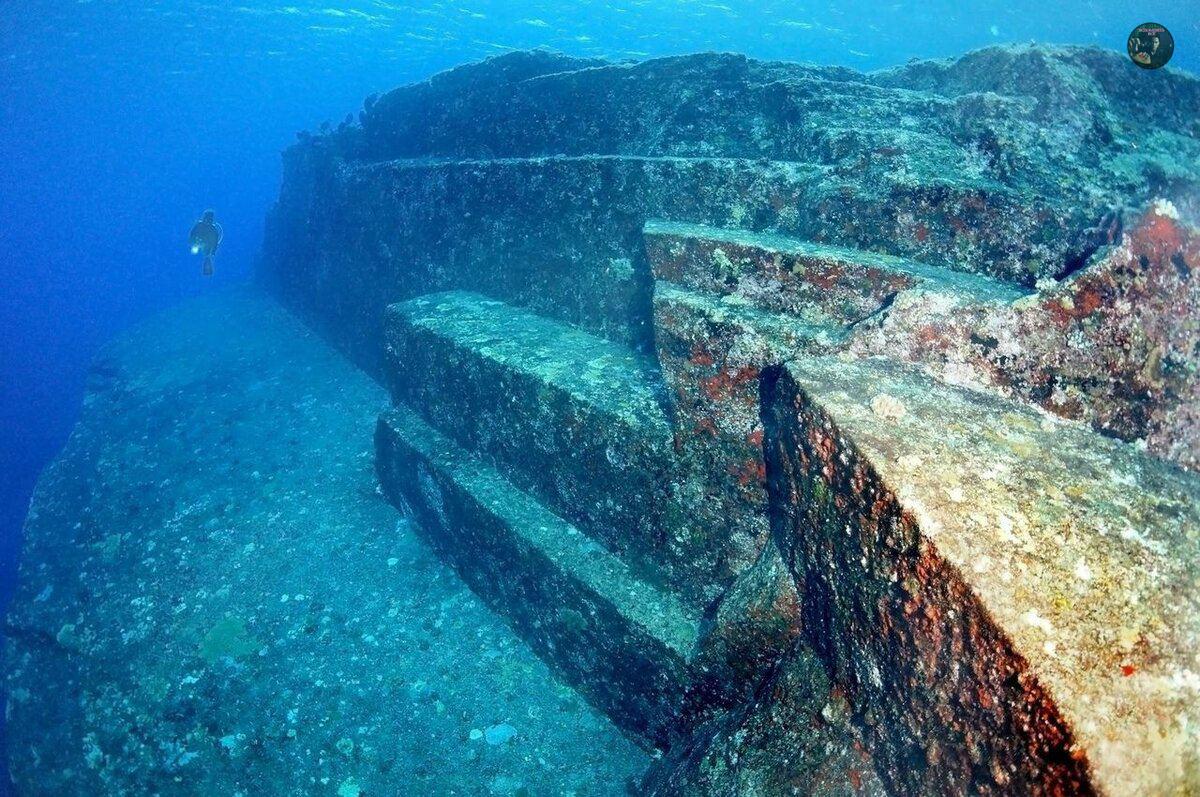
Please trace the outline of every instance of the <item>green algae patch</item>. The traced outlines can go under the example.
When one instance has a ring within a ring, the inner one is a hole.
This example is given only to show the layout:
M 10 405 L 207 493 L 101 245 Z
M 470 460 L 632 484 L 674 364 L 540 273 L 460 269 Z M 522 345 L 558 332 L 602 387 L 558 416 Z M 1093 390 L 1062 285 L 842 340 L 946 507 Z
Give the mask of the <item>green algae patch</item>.
M 231 658 L 235 659 L 252 654 L 261 647 L 261 643 L 247 632 L 244 622 L 240 618 L 226 617 L 219 621 L 206 633 L 199 646 L 200 655 L 210 664 L 221 658 Z

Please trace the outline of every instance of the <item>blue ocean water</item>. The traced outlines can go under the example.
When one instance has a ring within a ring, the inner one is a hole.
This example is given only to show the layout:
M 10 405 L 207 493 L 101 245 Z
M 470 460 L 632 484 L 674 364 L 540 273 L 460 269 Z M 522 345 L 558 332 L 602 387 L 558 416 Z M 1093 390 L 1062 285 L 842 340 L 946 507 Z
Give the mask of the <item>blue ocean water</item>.
M 337 121 L 360 107 L 364 97 L 459 64 L 514 49 L 544 47 L 575 55 L 638 58 L 704 50 L 738 51 L 757 57 L 875 69 L 919 57 L 951 56 L 987 44 L 1030 41 L 1095 44 L 1120 50 L 1131 27 L 1148 19 L 1168 25 L 1176 38 L 1175 67 L 1200 72 L 1200 17 L 1190 0 L 1151 2 L 825 2 L 650 0 L 631 2 L 472 0 L 465 2 L 232 2 L 19 0 L 0 12 L 0 424 L 0 603 L 11 591 L 22 520 L 37 473 L 61 447 L 76 416 L 88 361 L 106 338 L 160 309 L 252 276 L 266 211 L 279 189 L 279 154 L 299 130 Z M 189 226 L 205 207 L 215 208 L 226 234 L 214 279 L 205 279 L 185 246 Z

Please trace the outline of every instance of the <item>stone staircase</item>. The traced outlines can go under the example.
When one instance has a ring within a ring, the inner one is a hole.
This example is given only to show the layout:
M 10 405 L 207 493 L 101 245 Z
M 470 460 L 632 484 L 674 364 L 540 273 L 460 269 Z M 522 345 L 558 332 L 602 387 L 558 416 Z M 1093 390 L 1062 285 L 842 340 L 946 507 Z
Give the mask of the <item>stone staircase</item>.
M 624 559 L 645 580 L 687 594 L 689 585 L 697 582 L 698 556 L 688 548 L 681 511 L 670 491 L 674 482 L 671 431 L 653 358 L 528 311 L 472 293 L 450 292 L 421 297 L 389 307 L 386 325 L 390 385 L 393 395 L 465 448 L 494 463 L 517 488 L 530 494 Z
M 679 586 L 686 581 L 678 573 L 694 571 L 678 540 L 667 538 L 680 519 L 672 517 L 670 428 L 648 357 L 569 326 L 476 294 L 450 291 L 421 297 L 389 307 L 387 325 L 390 386 L 398 407 L 381 418 L 377 439 L 380 479 L 390 498 L 415 513 L 432 544 L 454 563 L 460 574 L 595 703 L 603 707 L 619 724 L 651 744 L 664 744 L 669 721 L 681 713 L 699 648 L 702 610 Z
M 708 55 L 630 64 L 579 63 L 543 55 L 512 55 L 391 93 L 366 109 L 361 124 L 302 141 L 288 152 L 280 201 L 268 225 L 266 271 L 288 305 L 375 375 L 386 375 L 398 408 L 380 427 L 380 473 L 391 498 L 426 516 L 424 532 L 531 642 L 644 745 L 668 748 L 646 784 L 665 793 L 864 793 L 1053 793 L 1195 791 L 1200 772 L 1193 750 L 1200 721 L 1179 696 L 1195 694 L 1197 634 L 1185 619 L 1196 588 L 1194 540 L 1170 519 L 1192 521 L 1175 496 L 1200 493 L 1188 471 L 1200 468 L 1199 239 L 1194 232 L 1196 171 L 1185 167 L 1190 122 L 1175 111 L 1197 95 L 1194 81 L 1174 74 L 1162 89 L 1177 101 L 1146 109 L 1128 104 L 1133 76 L 1119 54 L 1037 46 L 1001 49 L 869 75 Z M 493 511 L 458 511 L 454 505 L 486 506 L 413 439 L 446 441 L 456 461 L 484 468 L 568 539 L 582 541 L 648 596 L 667 596 L 697 630 L 690 654 L 672 648 L 564 556 L 550 556 Z M 1030 478 L 1064 482 L 1065 506 L 1100 523 L 1079 534 L 1098 551 L 1078 572 L 1126 572 L 1144 606 L 1163 607 L 1134 630 L 1102 596 L 1119 591 L 1112 577 L 1078 585 L 1075 568 L 1045 555 L 1036 581 L 1051 602 L 1034 605 L 1016 587 L 1040 560 L 1022 560 L 997 581 L 973 573 L 1001 560 L 988 534 L 1018 549 L 1074 535 L 1085 523 L 999 508 L 1042 487 L 1020 479 L 1027 456 Z M 1091 451 L 1132 457 L 1113 478 L 1150 499 L 1091 508 L 1082 491 L 1101 492 L 1102 473 L 1071 485 L 1072 463 Z M 1063 671 L 1131 699 L 1111 724 Z M 986 407 L 990 438 L 972 443 L 951 428 L 974 407 Z M 588 634 L 648 673 L 577 655 Z M 1106 124 L 1047 141 L 1044 120 L 1096 118 Z M 1148 558 L 1123 559 L 1101 532 L 1149 539 Z M 982 482 L 946 486 L 916 479 L 943 462 Z M 1077 646 L 1109 666 L 1087 671 L 1064 651 Z M 1129 171 L 1166 169 L 1179 181 L 1128 180 Z M 1040 424 L 1079 427 L 1070 446 Z M 481 541 L 526 552 L 506 558 L 486 553 Z M 1110 724 L 1133 740 L 1127 746 L 1094 730 Z M 866 520 L 872 507 L 905 534 Z M 818 737 L 846 755 L 823 755 Z
M 1028 404 L 993 384 L 951 385 L 966 378 L 952 348 L 921 350 L 922 324 L 951 312 L 959 325 L 942 334 L 984 340 L 959 328 L 1051 301 L 1039 293 L 897 257 L 734 229 L 650 220 L 642 236 L 653 287 L 654 358 L 540 314 L 471 292 L 438 292 L 395 304 L 386 312 L 387 374 L 396 406 L 379 419 L 377 468 L 388 498 L 414 514 L 434 548 L 549 661 L 632 736 L 667 753 L 646 777 L 647 789 L 728 788 L 715 761 L 732 749 L 756 763 L 733 769 L 741 788 L 803 787 L 813 794 L 916 793 L 952 789 L 1036 790 L 1047 783 L 1122 792 L 1192 776 L 1161 771 L 1188 740 L 1188 706 L 1146 681 L 1121 680 L 1138 671 L 1161 680 L 1179 676 L 1197 644 L 1195 576 L 1197 518 L 1182 496 L 1200 493 L 1199 479 L 1072 421 L 1037 417 Z M 1102 727 L 1114 713 L 1138 729 L 1129 743 L 1148 764 L 1135 763 Z M 1141 592 L 1122 593 L 1106 580 L 1128 572 Z M 1134 485 L 1136 500 L 1119 500 L 1106 479 Z M 1147 634 L 1175 640 L 1153 654 L 1141 649 Z M 1138 629 L 1115 632 L 1119 650 L 1106 651 L 1109 624 Z M 902 321 L 910 325 L 893 341 L 880 331 Z M 1132 546 L 1105 535 L 1118 527 Z M 1121 473 L 1105 477 L 1106 459 Z
M 680 732 L 679 717 L 701 713 L 703 704 L 721 700 L 728 688 L 696 690 L 712 666 L 704 659 L 705 595 L 713 590 L 711 573 L 674 490 L 679 482 L 671 429 L 653 359 L 570 326 L 474 293 L 448 292 L 419 297 L 390 307 L 387 320 L 388 381 L 397 406 L 380 419 L 377 435 L 378 472 L 388 498 L 414 514 L 432 545 L 454 564 L 460 575 L 594 703 L 646 745 L 664 747 Z
M 414 516 L 427 539 L 473 588 L 576 687 L 644 745 L 665 749 L 682 742 L 696 725 L 740 701 L 795 638 L 795 602 L 778 561 L 755 552 L 737 573 L 727 572 L 732 526 L 709 523 L 677 443 L 655 359 L 570 326 L 472 292 L 443 292 L 391 305 L 387 315 L 388 382 L 396 405 L 380 418 L 376 438 L 378 475 L 389 500 Z M 842 750 L 853 750 L 855 734 L 842 722 L 832 734 L 843 738 Z
M 654 222 L 646 225 L 646 254 L 656 279 L 655 316 L 659 359 L 682 425 L 706 432 L 690 439 L 721 499 L 717 512 L 745 530 L 766 526 L 803 598 L 804 639 L 848 698 L 886 786 L 896 792 L 1181 794 L 1200 780 L 1196 662 L 1200 643 L 1200 477 L 1116 438 L 1100 411 L 1164 412 L 1197 384 L 1175 372 L 1172 392 L 1106 393 L 1108 384 L 1131 386 L 1158 361 L 1138 353 L 1177 349 L 1191 322 L 1159 323 L 1164 304 L 1196 307 L 1181 253 L 1197 251 L 1166 210 L 1155 208 L 1126 234 L 1123 245 L 1095 259 L 1074 278 L 1034 292 L 898 258 L 736 230 Z M 1099 295 L 1144 301 L 1136 328 L 1106 308 Z M 1071 404 L 1029 387 L 1054 364 Z M 732 725 L 747 733 L 759 732 L 771 716 L 750 714 Z M 763 478 L 740 479 L 721 493 L 719 473 L 756 473 Z M 770 690 L 791 666 L 784 663 L 766 679 Z M 1090 396 L 1075 386 L 1100 385 Z M 1091 356 L 1090 371 L 1074 363 Z

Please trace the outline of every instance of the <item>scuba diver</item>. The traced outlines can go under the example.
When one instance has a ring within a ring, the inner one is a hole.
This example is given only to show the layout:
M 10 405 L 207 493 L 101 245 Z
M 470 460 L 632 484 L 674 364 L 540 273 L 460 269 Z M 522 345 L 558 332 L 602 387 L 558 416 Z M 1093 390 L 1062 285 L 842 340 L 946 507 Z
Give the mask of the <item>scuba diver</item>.
M 203 273 L 207 277 L 213 275 L 213 259 L 224 235 L 221 226 L 215 222 L 215 214 L 213 210 L 206 210 L 191 230 L 189 240 L 192 254 L 204 254 Z

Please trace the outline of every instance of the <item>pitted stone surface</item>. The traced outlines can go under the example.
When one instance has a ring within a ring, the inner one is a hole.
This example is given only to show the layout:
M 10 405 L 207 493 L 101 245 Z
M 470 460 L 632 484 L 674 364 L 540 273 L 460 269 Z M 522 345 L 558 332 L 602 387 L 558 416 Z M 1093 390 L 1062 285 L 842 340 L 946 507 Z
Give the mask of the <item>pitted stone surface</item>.
M 1047 281 L 1039 292 L 1013 302 L 986 302 L 955 295 L 933 286 L 898 297 L 888 312 L 856 328 L 850 348 L 860 354 L 887 354 L 921 364 L 949 381 L 984 386 L 1030 402 L 1058 415 L 1084 420 L 1106 435 L 1145 444 L 1152 453 L 1196 471 L 1200 466 L 1200 274 L 1200 231 L 1181 223 L 1174 205 L 1159 201 L 1125 231 L 1113 228 L 1111 244 L 1083 269 L 1062 282 Z
M 813 357 L 795 360 L 765 386 L 774 534 L 804 590 L 807 633 L 873 735 L 891 785 L 910 790 L 940 787 L 966 791 L 1095 789 L 1107 794 L 1185 794 L 1200 788 L 1200 504 L 1200 477 L 1165 464 L 1132 446 L 988 394 L 945 385 L 906 367 L 881 360 Z
M 579 403 L 592 407 L 611 421 L 651 437 L 666 438 L 668 430 L 651 358 L 574 328 L 478 294 L 453 292 L 423 296 L 389 308 L 394 324 L 442 338 L 455 348 L 491 361 L 506 370 L 527 374 L 544 384 L 566 392 Z M 397 346 L 400 329 L 388 339 Z M 395 364 L 399 370 L 406 364 L 402 361 Z M 446 367 L 430 361 L 430 367 Z M 403 382 L 403 373 L 395 381 Z

